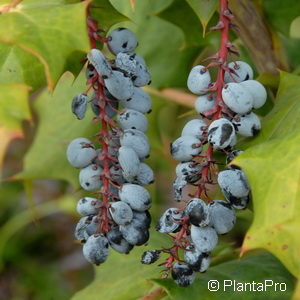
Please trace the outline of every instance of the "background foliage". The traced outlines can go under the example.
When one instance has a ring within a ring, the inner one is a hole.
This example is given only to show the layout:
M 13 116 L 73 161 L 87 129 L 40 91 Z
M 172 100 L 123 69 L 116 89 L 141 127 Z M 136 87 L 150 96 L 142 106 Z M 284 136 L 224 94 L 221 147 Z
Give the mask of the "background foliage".
M 16 1 L 0 0 L 0 164 L 2 176 L 0 198 L 0 299 L 92 299 L 222 299 L 229 294 L 222 292 L 211 293 L 206 288 L 209 279 L 235 279 L 239 281 L 261 281 L 268 279 L 287 283 L 287 292 L 263 294 L 244 292 L 242 299 L 300 299 L 300 290 L 296 280 L 300 275 L 299 208 L 300 148 L 300 76 L 300 5 L 298 0 L 230 0 L 229 4 L 240 30 L 232 35 L 232 40 L 240 51 L 242 60 L 248 61 L 255 69 L 255 77 L 269 88 L 268 103 L 257 112 L 263 117 L 263 130 L 256 138 L 240 140 L 238 147 L 246 151 L 234 162 L 245 169 L 253 190 L 253 202 L 250 209 L 239 213 L 238 222 L 232 233 L 223 237 L 220 244 L 214 252 L 213 266 L 206 273 L 199 276 L 192 287 L 185 289 L 179 288 L 170 280 L 159 280 L 159 267 L 138 264 L 140 254 L 146 249 L 169 243 L 154 231 L 148 246 L 137 248 L 128 256 L 114 253 L 106 264 L 94 270 L 81 256 L 81 246 L 73 241 L 73 229 L 78 218 L 75 212 L 76 201 L 83 195 L 77 181 L 78 172 L 67 165 L 65 150 L 69 141 L 78 136 L 92 137 L 96 130 L 89 113 L 84 121 L 78 121 L 70 114 L 70 101 L 85 85 L 81 62 L 89 48 L 86 26 L 86 1 L 72 0 L 25 0 L 10 7 Z M 217 0 L 94 0 L 92 14 L 105 31 L 121 25 L 131 28 L 137 34 L 139 41 L 138 53 L 144 55 L 153 77 L 152 86 L 146 89 L 153 97 L 154 109 L 150 117 L 149 136 L 153 147 L 149 163 L 156 171 L 157 182 L 151 189 L 154 201 L 152 212 L 155 221 L 164 207 L 173 205 L 171 185 L 174 175 L 175 162 L 170 158 L 168 145 L 179 133 L 184 122 L 194 114 L 192 107 L 194 97 L 186 91 L 186 79 L 191 66 L 217 51 L 219 36 L 207 30 L 217 22 Z M 240 299 L 241 294 L 230 294 L 231 299 Z

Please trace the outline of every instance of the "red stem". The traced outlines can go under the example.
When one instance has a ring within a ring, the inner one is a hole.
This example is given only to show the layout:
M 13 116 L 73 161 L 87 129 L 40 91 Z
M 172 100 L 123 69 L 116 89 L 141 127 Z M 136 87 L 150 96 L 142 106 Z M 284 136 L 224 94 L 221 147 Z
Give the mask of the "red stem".
M 100 108 L 100 112 L 99 117 L 101 120 L 101 133 L 99 136 L 99 142 L 101 146 L 101 159 L 103 162 L 103 170 L 100 176 L 103 185 L 101 191 L 102 197 L 102 201 L 101 210 L 100 208 L 98 216 L 100 219 L 100 232 L 105 233 L 109 232 L 110 228 L 110 220 L 108 211 L 110 204 L 109 205 L 110 179 L 110 167 L 109 165 L 110 161 L 110 157 L 108 149 L 108 145 L 109 131 L 108 132 L 109 125 L 107 121 L 107 117 L 105 108 L 107 104 L 108 100 L 105 96 L 103 90 L 104 87 L 98 79 L 98 88 L 97 92 L 98 100 L 98 104 Z
M 221 115 L 223 106 L 222 91 L 224 84 L 224 77 L 228 54 L 229 36 L 230 18 L 228 17 L 228 13 L 230 14 L 228 7 L 228 0 L 219 0 L 220 5 L 219 16 L 220 16 L 218 24 L 222 24 L 216 29 L 221 31 L 221 35 L 220 48 L 215 58 L 218 63 L 218 70 L 217 79 L 213 86 L 216 88 L 216 99 L 215 106 L 213 109 L 214 112 L 212 116 L 212 120 L 219 119 Z M 213 146 L 209 145 L 203 161 L 205 163 L 201 173 L 201 178 L 195 197 L 200 198 L 202 193 L 204 192 L 207 198 L 208 203 L 212 201 L 206 194 L 206 189 L 205 185 L 210 183 L 211 177 L 211 166 L 213 163 Z
M 223 103 L 222 94 L 222 90 L 224 86 L 224 77 L 225 71 L 224 66 L 226 66 L 228 54 L 229 34 L 230 19 L 226 16 L 226 12 L 229 12 L 228 5 L 228 0 L 220 0 L 220 13 L 219 11 L 220 18 L 220 22 L 224 25 L 221 29 L 220 27 L 221 35 L 220 49 L 218 53 L 218 59 L 220 63 L 217 78 L 216 85 L 217 89 L 216 94 L 216 105 L 218 109 L 211 119 L 215 120 L 219 118 L 221 113 Z
M 87 29 L 90 42 L 91 48 L 96 48 L 97 44 L 97 41 L 104 43 L 108 41 L 108 38 L 106 38 L 100 35 L 99 32 L 104 32 L 101 30 L 99 30 L 98 23 L 96 20 L 91 17 L 91 8 L 92 8 L 91 4 L 88 4 L 86 13 L 87 17 Z M 80 0 L 83 1 L 87 1 L 85 0 Z

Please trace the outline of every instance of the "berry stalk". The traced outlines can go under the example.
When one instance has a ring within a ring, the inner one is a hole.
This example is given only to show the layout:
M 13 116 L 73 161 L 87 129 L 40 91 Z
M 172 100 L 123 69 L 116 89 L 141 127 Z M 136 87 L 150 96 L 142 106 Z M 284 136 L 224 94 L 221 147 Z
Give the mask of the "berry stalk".
M 111 177 L 109 163 L 110 165 L 111 158 L 108 151 L 108 147 L 109 133 L 108 131 L 109 125 L 107 121 L 109 118 L 106 113 L 105 107 L 109 104 L 109 99 L 106 98 L 103 91 L 104 87 L 99 80 L 99 86 L 97 91 L 98 99 L 98 104 L 101 109 L 100 111 L 99 118 L 101 121 L 101 131 L 97 134 L 99 137 L 99 143 L 102 150 L 100 155 L 98 155 L 98 160 L 103 162 L 103 171 L 100 177 L 103 184 L 101 191 L 102 197 L 102 204 L 100 209 L 98 215 L 100 221 L 100 225 L 99 231 L 103 233 L 108 233 L 110 230 L 110 226 L 109 222 L 111 221 L 108 210 L 110 206 L 109 202 L 110 188 L 109 188 Z

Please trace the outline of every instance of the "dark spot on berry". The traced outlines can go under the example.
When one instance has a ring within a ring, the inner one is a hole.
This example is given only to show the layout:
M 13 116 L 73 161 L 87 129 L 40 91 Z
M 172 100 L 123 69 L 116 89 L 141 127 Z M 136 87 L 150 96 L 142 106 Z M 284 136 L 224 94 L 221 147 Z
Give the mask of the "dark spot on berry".
M 85 185 L 88 186 L 91 184 L 88 182 L 86 182 Z
M 217 129 L 217 127 L 213 127 L 215 128 L 211 128 L 208 133 L 209 136 L 211 136 L 211 134 L 215 132 Z
M 153 81 L 149 80 L 148 84 L 149 86 L 152 82 Z
M 249 74 L 247 74 L 244 80 L 244 81 L 249 80 L 250 77 Z
M 129 98 L 126 100 L 128 102 L 133 99 L 131 98 Z
M 137 128 L 133 126 L 132 128 L 131 126 L 131 129 L 135 129 Z
M 150 114 L 152 111 L 152 109 L 151 109 L 147 111 L 147 114 Z
M 82 198 L 81 203 L 83 204 L 87 202 L 86 198 Z
M 240 170 L 242 169 L 238 166 L 233 164 L 231 165 L 226 169 L 231 170 L 229 169 L 234 170 Z
M 125 48 L 127 47 L 128 43 L 128 42 L 126 42 L 122 44 L 122 48 L 126 49 Z
M 224 142 L 229 141 L 227 140 L 231 137 L 233 130 L 233 126 L 232 126 L 229 124 L 223 124 L 221 128 L 222 133 L 221 136 L 220 145 L 224 144 Z
M 103 79 L 107 79 L 109 77 L 105 75 L 102 76 Z
M 255 127 L 254 125 L 251 130 L 252 134 L 252 136 L 254 136 L 258 134 L 260 130 L 256 128 Z
M 121 27 L 117 29 L 117 31 L 121 31 L 127 29 L 123 27 Z
M 218 203 L 225 207 L 229 209 L 232 209 L 231 203 L 224 201 L 219 201 Z M 217 202 L 212 202 L 215 203 Z

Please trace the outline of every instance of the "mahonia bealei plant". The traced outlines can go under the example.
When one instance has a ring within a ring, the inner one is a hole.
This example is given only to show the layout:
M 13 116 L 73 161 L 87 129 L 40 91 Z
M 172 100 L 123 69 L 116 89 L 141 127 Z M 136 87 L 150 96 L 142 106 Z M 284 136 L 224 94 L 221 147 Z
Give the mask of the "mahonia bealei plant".
M 250 187 L 245 174 L 240 168 L 229 163 L 243 151 L 234 149 L 237 139 L 237 135 L 252 137 L 261 129 L 260 118 L 250 110 L 263 107 L 267 97 L 266 89 L 257 81 L 253 80 L 253 70 L 247 63 L 240 61 L 228 62 L 228 53 L 238 54 L 236 50 L 228 38 L 229 34 L 229 28 L 235 26 L 232 22 L 233 16 L 229 9 L 227 0 L 220 0 L 220 18 L 218 24 L 210 30 L 220 30 L 221 34 L 220 50 L 208 59 L 212 61 L 207 66 L 199 65 L 193 67 L 188 77 L 187 82 L 188 89 L 193 93 L 199 96 L 195 102 L 195 109 L 201 117 L 189 121 L 184 127 L 180 137 L 171 144 L 170 148 L 172 157 L 180 162 L 176 168 L 176 178 L 174 182 L 175 200 L 184 202 L 184 207 L 180 209 L 175 207 L 167 209 L 160 218 L 156 226 L 156 230 L 171 237 L 173 244 L 172 248 L 145 251 L 140 261 L 145 264 L 150 264 L 156 262 L 162 254 L 167 254 L 167 258 L 160 264 L 164 269 L 163 277 L 167 277 L 170 273 L 177 285 L 185 287 L 191 285 L 195 279 L 195 272 L 204 272 L 208 269 L 211 259 L 211 252 L 216 246 L 218 242 L 218 235 L 227 234 L 234 226 L 236 221 L 235 210 L 246 209 L 250 199 Z M 213 151 L 219 151 L 225 154 L 227 167 L 219 172 L 217 165 L 222 163 L 213 160 Z M 209 195 L 209 191 L 217 182 L 226 200 L 214 200 Z M 188 185 L 196 186 L 196 193 L 189 195 L 191 199 L 183 199 L 182 191 Z M 209 69 L 213 67 L 218 68 L 216 81 L 212 81 Z
M 72 102 L 72 111 L 79 120 L 83 119 L 89 104 L 95 115 L 92 121 L 96 124 L 101 124 L 100 131 L 96 133 L 93 141 L 81 136 L 70 142 L 67 149 L 67 159 L 73 167 L 81 169 L 79 173 L 79 181 L 82 188 L 87 191 L 94 191 L 94 197 L 85 197 L 79 200 L 77 206 L 78 213 L 82 216 L 75 229 L 75 238 L 83 243 L 83 255 L 90 263 L 99 265 L 106 261 L 111 248 L 118 252 L 128 254 L 135 245 L 143 245 L 148 241 L 151 218 L 148 211 L 151 206 L 151 196 L 144 186 L 154 182 L 154 175 L 152 170 L 143 160 L 149 156 L 150 146 L 146 134 L 148 123 L 145 114 L 151 112 L 151 97 L 140 87 L 150 84 L 150 74 L 143 58 L 134 52 L 138 44 L 135 34 L 131 30 L 124 28 L 118 28 L 114 30 L 106 37 L 100 36 L 97 22 L 88 15 L 88 28 L 92 48 L 87 57 L 86 75 L 87 79 L 87 90 L 75 96 Z M 114 55 L 114 59 L 108 59 L 100 50 L 96 49 L 96 41 L 106 43 L 110 52 Z

